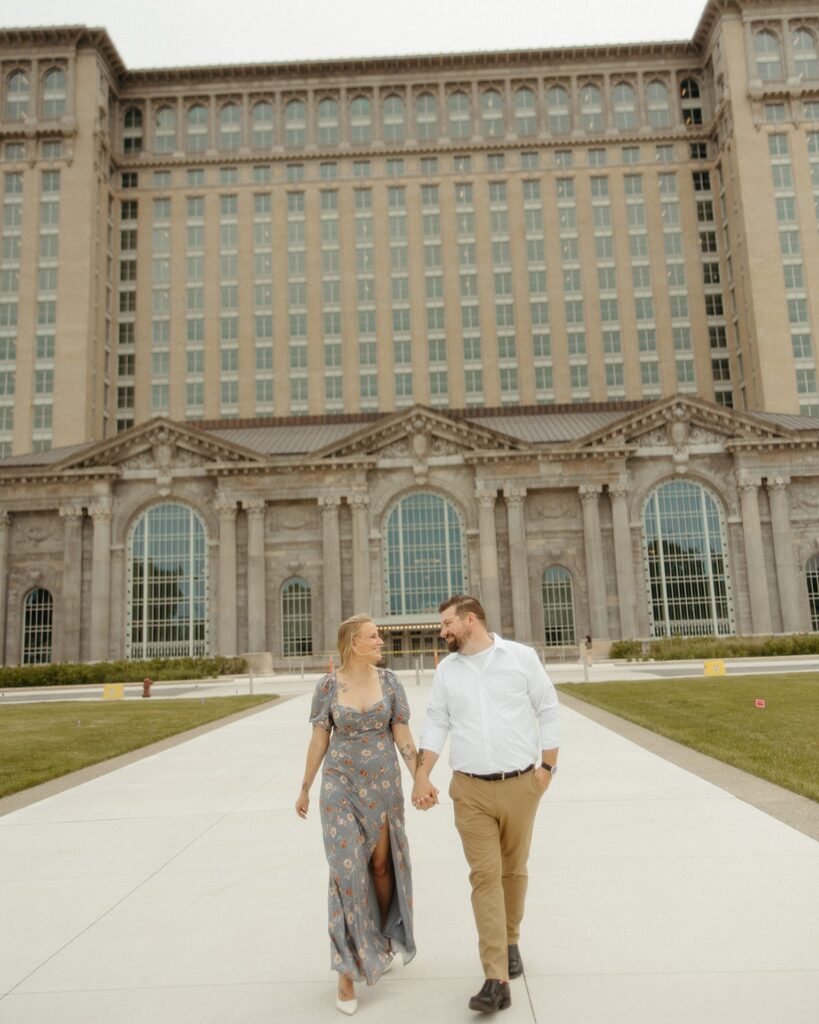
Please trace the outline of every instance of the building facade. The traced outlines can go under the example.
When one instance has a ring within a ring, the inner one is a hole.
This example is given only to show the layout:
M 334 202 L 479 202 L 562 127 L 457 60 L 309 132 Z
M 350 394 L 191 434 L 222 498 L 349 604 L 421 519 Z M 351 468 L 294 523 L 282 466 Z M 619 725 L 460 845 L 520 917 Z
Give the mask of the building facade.
M 495 624 L 525 642 L 568 647 L 588 632 L 597 640 L 682 633 L 755 633 L 813 629 L 815 435 L 819 257 L 819 9 L 815 1 L 709 0 L 692 41 L 603 47 L 140 71 L 126 68 L 104 30 L 80 28 L 0 31 L 0 201 L 0 627 L 4 661 L 95 659 L 146 653 L 272 651 L 278 659 L 327 652 L 340 616 L 368 608 L 391 634 L 395 656 L 429 642 L 431 610 L 443 594 L 465 586 L 482 594 Z

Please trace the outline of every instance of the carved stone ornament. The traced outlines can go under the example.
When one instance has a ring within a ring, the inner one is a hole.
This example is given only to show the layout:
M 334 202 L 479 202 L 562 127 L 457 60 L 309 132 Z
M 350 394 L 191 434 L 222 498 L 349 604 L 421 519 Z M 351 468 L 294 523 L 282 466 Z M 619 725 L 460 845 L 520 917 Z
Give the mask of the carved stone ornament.
M 413 473 L 418 481 L 424 481 L 428 473 L 428 459 L 432 449 L 432 439 L 428 431 L 428 424 L 422 416 L 413 416 L 404 425 L 408 435 L 409 453 L 413 461 Z
M 687 471 L 689 457 L 688 446 L 690 427 L 686 417 L 686 410 L 680 406 L 672 406 L 663 411 L 667 421 L 666 431 L 668 440 L 672 447 L 672 462 L 676 473 L 683 473 Z

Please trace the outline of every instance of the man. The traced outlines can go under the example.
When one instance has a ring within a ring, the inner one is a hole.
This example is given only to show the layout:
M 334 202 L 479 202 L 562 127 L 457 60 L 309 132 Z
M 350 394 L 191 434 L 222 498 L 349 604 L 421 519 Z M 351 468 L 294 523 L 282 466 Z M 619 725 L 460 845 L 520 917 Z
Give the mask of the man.
M 556 771 L 558 748 L 557 699 L 555 689 L 533 649 L 488 633 L 483 606 L 474 597 L 455 595 L 440 604 L 441 634 L 451 653 L 441 661 L 436 671 L 420 743 L 412 800 L 415 807 L 426 811 L 438 801 L 429 776 L 451 731 L 450 762 L 453 772 L 449 793 L 453 800 L 456 824 L 470 870 L 473 907 L 485 980 L 481 990 L 469 1000 L 469 1009 L 485 1013 L 511 1006 L 510 980 L 524 973 L 518 942 L 527 884 L 527 863 L 536 810 Z

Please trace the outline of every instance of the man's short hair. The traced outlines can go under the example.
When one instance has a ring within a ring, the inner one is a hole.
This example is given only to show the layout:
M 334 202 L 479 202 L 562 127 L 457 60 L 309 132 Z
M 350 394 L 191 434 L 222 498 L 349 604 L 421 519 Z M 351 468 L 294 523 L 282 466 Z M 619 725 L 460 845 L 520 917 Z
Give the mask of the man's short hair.
M 474 614 L 481 623 L 486 627 L 486 617 L 484 609 L 481 603 L 474 597 L 467 595 L 456 594 L 451 596 L 440 603 L 438 610 L 440 614 L 453 606 L 458 617 L 463 618 L 470 613 Z

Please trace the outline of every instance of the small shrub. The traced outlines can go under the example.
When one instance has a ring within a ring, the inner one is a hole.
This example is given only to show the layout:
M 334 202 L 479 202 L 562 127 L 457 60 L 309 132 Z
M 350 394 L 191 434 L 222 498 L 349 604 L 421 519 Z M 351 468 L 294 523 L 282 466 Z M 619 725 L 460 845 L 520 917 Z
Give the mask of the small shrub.
M 212 678 L 222 675 L 243 674 L 247 669 L 245 660 L 241 658 L 210 657 L 204 658 L 155 659 L 136 661 L 126 660 L 88 664 L 80 663 L 62 663 L 0 668 L 0 688 L 95 684 L 122 682 L 141 682 L 145 677 L 155 681 Z
M 610 654 L 612 658 L 627 660 L 639 660 L 643 655 L 643 645 L 642 641 L 636 640 L 625 640 L 614 642 L 611 647 Z
M 612 658 L 634 659 L 642 657 L 657 660 L 713 659 L 747 657 L 804 655 L 819 653 L 819 634 L 802 634 L 798 635 L 739 637 L 669 637 L 648 641 L 619 641 L 612 644 L 611 653 Z

